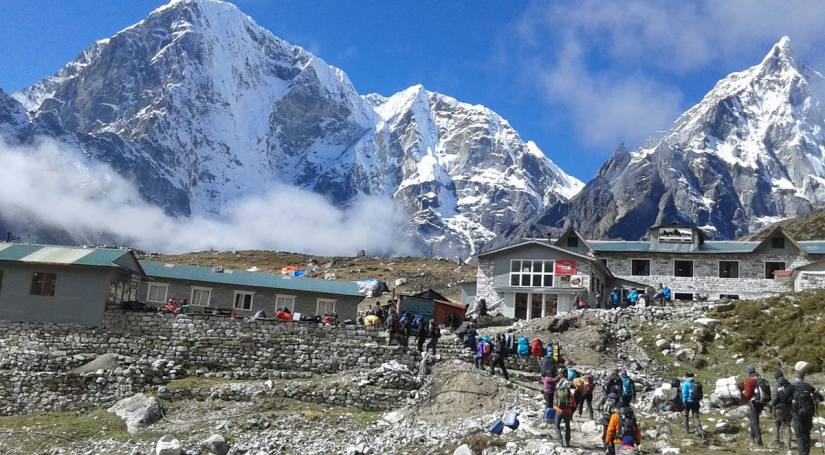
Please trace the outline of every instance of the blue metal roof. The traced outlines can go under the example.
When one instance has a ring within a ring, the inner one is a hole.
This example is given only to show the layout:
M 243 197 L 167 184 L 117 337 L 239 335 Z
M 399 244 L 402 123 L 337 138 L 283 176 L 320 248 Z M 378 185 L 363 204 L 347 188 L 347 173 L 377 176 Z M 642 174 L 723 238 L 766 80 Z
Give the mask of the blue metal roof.
M 814 254 L 825 254 L 825 241 L 800 241 L 796 243 L 798 243 L 805 249 L 807 253 Z
M 277 275 L 264 273 L 233 270 L 225 270 L 221 273 L 214 272 L 212 268 L 173 264 L 143 260 L 139 261 L 147 276 L 156 279 L 172 279 L 241 286 L 290 290 L 363 297 L 358 291 L 358 286 L 355 282 L 304 278 L 285 278 Z

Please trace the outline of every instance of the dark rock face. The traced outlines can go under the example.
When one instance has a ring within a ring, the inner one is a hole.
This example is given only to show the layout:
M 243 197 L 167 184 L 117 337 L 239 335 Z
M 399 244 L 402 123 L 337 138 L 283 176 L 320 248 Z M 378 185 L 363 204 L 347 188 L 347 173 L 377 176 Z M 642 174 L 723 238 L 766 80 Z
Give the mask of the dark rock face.
M 778 219 L 803 215 L 825 204 L 825 194 L 822 186 L 825 181 L 825 125 L 820 87 L 825 83 L 825 77 L 796 61 L 787 38 L 782 38 L 759 65 L 724 78 L 696 105 L 684 113 L 662 137 L 651 145 L 630 152 L 620 149 L 603 165 L 594 179 L 568 203 L 557 204 L 534 218 L 523 231 L 540 232 L 549 228 L 575 227 L 587 237 L 637 239 L 644 235 L 648 226 L 656 223 L 679 221 L 699 225 L 710 238 L 735 238 Z
M 22 142 L 35 135 L 53 137 L 77 147 L 135 181 L 142 195 L 172 215 L 220 214 L 228 202 L 256 193 L 274 182 L 287 182 L 321 194 L 344 208 L 362 194 L 394 198 L 409 217 L 408 231 L 427 255 L 465 256 L 509 226 L 525 220 L 551 204 L 571 197 L 582 183 L 564 173 L 533 144 L 523 141 L 504 119 L 484 107 L 465 104 L 416 86 L 388 98 L 373 94 L 360 97 L 342 70 L 330 66 L 315 56 L 270 34 L 232 5 L 215 0 L 179 0 L 155 10 L 143 20 L 109 38 L 98 41 L 54 75 L 9 97 L 0 94 L 0 123 L 3 136 L 22 134 Z

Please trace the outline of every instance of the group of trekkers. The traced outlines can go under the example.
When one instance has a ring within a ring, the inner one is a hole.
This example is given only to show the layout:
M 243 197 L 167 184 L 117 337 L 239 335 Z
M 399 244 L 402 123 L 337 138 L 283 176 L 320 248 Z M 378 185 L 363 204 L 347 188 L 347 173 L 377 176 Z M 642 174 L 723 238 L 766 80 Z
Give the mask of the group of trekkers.
M 417 351 L 422 352 L 431 352 L 432 355 L 436 355 L 437 344 L 441 334 L 441 330 L 434 319 L 427 320 L 423 316 L 407 312 L 399 314 L 393 301 L 384 308 L 379 302 L 374 307 L 367 310 L 364 316 L 364 326 L 369 327 L 383 327 L 387 333 L 387 345 L 391 344 L 394 339 L 400 346 L 409 346 L 409 339 L 414 335 L 417 340 Z
M 632 288 L 626 292 L 619 288 L 614 288 L 610 294 L 608 300 L 608 309 L 626 308 L 638 305 L 642 306 L 655 304 L 659 306 L 663 306 L 674 298 L 671 289 L 666 285 L 660 283 L 655 291 L 650 287 L 643 289 Z
M 783 447 L 782 434 L 787 435 L 784 444 L 789 451 L 792 446 L 792 431 L 796 436 L 798 451 L 800 455 L 810 454 L 813 420 L 817 415 L 817 405 L 823 401 L 823 396 L 805 381 L 805 371 L 795 371 L 793 382 L 789 381 L 780 369 L 775 372 L 773 386 L 757 372 L 755 367 L 747 367 L 745 380 L 734 385 L 743 402 L 749 407 L 749 438 L 753 447 L 762 448 L 763 442 L 760 418 L 764 410 L 769 410 L 773 423 L 773 440 L 770 445 L 774 448 Z M 702 384 L 695 379 L 693 373 L 688 373 L 680 385 L 679 379 L 674 379 L 671 385 L 675 393 L 672 398 L 658 404 L 659 411 L 683 412 L 685 432 L 690 433 L 691 420 L 695 420 L 695 430 L 697 435 L 705 437 L 699 418 L 699 411 L 704 397 Z

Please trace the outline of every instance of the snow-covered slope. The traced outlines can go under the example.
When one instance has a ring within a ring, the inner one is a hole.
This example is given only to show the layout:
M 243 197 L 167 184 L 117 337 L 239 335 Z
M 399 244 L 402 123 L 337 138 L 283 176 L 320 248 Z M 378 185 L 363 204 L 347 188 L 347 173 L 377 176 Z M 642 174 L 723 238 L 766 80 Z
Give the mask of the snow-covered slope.
M 534 144 L 524 142 L 505 120 L 485 107 L 468 105 L 415 86 L 388 98 L 378 95 L 359 96 L 345 73 L 299 47 L 275 37 L 229 3 L 213 0 L 176 0 L 150 13 L 144 20 L 94 44 L 56 74 L 12 95 L 29 110 L 34 130 L 84 144 L 89 155 L 111 164 L 117 170 L 136 179 L 144 197 L 174 214 L 218 214 L 231 201 L 260 192 L 275 180 L 315 191 L 343 206 L 362 194 L 393 196 L 410 215 L 410 229 L 426 254 L 467 256 L 479 244 L 505 229 L 574 194 L 583 185 L 557 168 Z
M 575 226 L 589 236 L 634 239 L 643 235 L 650 224 L 667 221 L 682 221 L 702 226 L 711 237 L 734 238 L 779 219 L 799 216 L 825 204 L 825 117 L 823 109 L 824 77 L 798 61 L 787 37 L 782 37 L 758 65 L 725 77 L 697 104 L 680 116 L 669 131 L 650 145 L 631 152 L 620 150 L 600 169 L 596 177 L 576 197 L 548 209 L 534 220 L 538 232 L 544 227 Z

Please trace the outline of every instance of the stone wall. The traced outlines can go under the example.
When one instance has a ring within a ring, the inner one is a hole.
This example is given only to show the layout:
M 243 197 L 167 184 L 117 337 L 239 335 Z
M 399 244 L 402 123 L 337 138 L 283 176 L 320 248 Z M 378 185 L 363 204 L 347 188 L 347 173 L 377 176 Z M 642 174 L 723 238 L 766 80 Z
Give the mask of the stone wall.
M 803 257 L 796 255 L 718 255 L 698 254 L 694 255 L 680 254 L 678 260 L 694 260 L 694 277 L 673 277 L 673 256 L 667 257 L 657 254 L 633 254 L 599 254 L 608 260 L 607 265 L 616 276 L 650 286 L 656 289 L 660 283 L 668 285 L 674 293 L 687 293 L 705 295 L 712 300 L 718 299 L 720 294 L 733 294 L 743 298 L 757 298 L 791 291 L 788 282 L 764 278 L 766 261 L 781 261 L 786 263 L 786 270 L 807 263 Z M 739 278 L 719 278 L 718 269 L 720 261 L 739 261 Z M 631 275 L 631 259 L 650 259 L 650 276 Z
M 821 272 L 800 272 L 795 281 L 795 291 L 803 291 L 813 289 L 825 289 L 825 273 Z
M 488 258 L 478 258 L 478 265 L 476 287 L 476 296 L 475 300 L 476 306 L 481 299 L 485 299 L 488 307 L 501 299 L 501 296 L 496 292 L 494 283 L 495 277 L 495 261 Z
M 376 369 L 392 360 L 415 372 L 422 357 L 414 348 L 386 346 L 386 334 L 359 326 L 322 327 L 312 324 L 277 321 L 252 321 L 224 318 L 115 311 L 106 311 L 103 328 L 90 328 L 68 325 L 0 322 L 0 404 L 0 412 L 7 414 L 40 410 L 64 410 L 90 403 L 107 405 L 120 398 L 182 376 L 184 370 L 199 376 L 214 371 L 233 378 L 264 379 L 272 376 L 315 375 Z M 75 373 L 71 370 L 87 363 L 98 354 L 118 354 L 118 370 Z

